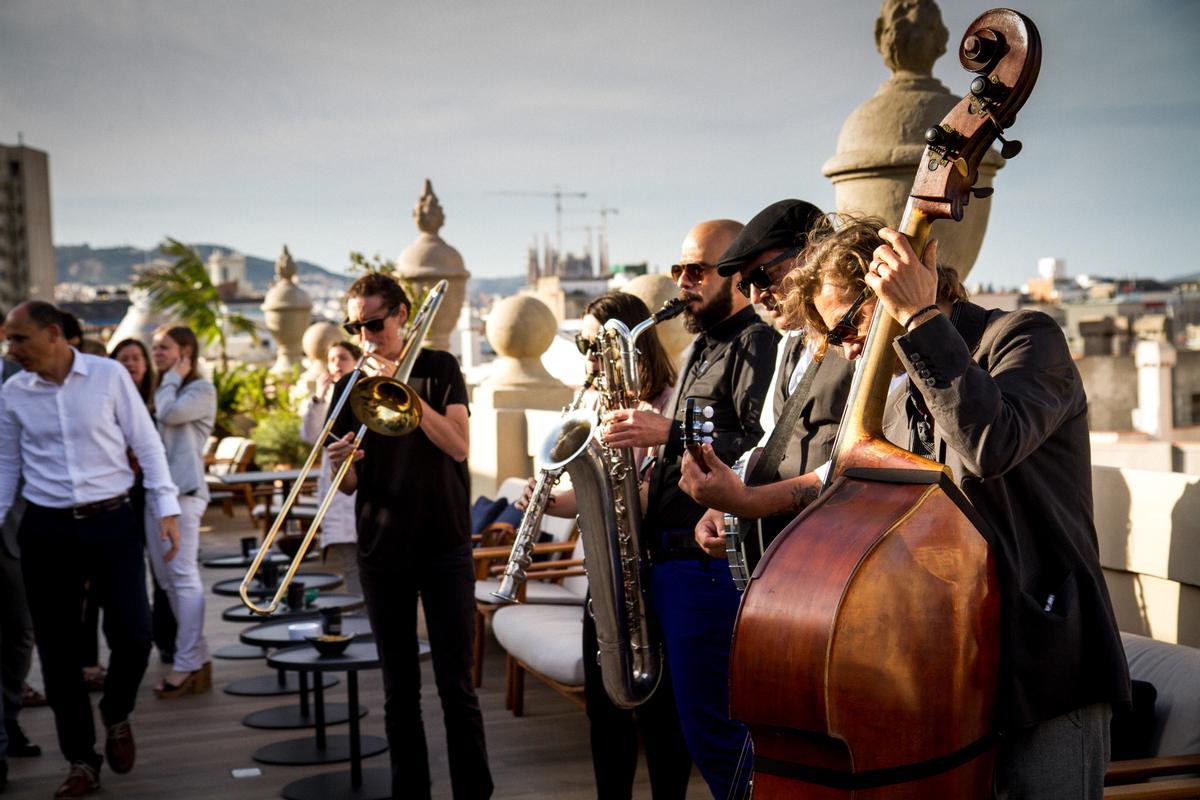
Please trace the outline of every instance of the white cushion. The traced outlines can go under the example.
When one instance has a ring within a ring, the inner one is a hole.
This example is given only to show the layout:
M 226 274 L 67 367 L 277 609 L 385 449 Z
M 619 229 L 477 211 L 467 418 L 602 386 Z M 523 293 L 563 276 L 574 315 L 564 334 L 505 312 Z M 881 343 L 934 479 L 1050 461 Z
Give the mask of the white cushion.
M 1152 746 L 1152 756 L 1180 755 L 1200 752 L 1200 650 L 1186 646 L 1167 643 L 1124 632 L 1121 635 L 1132 678 L 1152 683 L 1157 692 L 1155 714 L 1158 730 Z
M 561 585 L 537 580 L 531 580 L 527 582 L 525 602 L 530 604 L 581 605 L 585 599 Z M 491 594 L 498 589 L 500 584 L 500 579 L 478 580 L 475 585 L 475 599 L 485 603 L 497 603 L 502 602 Z
M 506 651 L 536 671 L 557 682 L 571 686 L 581 686 L 584 681 L 582 649 L 582 618 L 583 610 L 581 606 L 541 605 L 519 605 L 500 608 L 493 617 L 493 630 L 498 641 Z

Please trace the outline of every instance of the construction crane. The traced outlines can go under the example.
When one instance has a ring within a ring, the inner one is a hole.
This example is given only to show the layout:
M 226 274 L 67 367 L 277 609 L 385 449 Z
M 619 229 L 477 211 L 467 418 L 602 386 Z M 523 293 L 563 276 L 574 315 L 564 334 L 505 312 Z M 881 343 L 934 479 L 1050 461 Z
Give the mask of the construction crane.
M 605 208 L 581 209 L 568 209 L 566 213 L 594 213 L 600 215 L 598 258 L 598 268 L 600 276 L 607 276 L 609 271 L 608 254 L 608 215 L 620 213 L 617 208 Z
M 555 201 L 555 216 L 556 248 L 552 264 L 556 274 L 558 267 L 559 255 L 562 249 L 562 230 L 561 217 L 563 212 L 562 203 L 563 198 L 577 198 L 582 199 L 587 197 L 586 192 L 580 192 L 563 190 L 556 184 L 553 191 L 513 191 L 509 190 L 491 191 L 487 194 L 502 196 L 553 197 Z

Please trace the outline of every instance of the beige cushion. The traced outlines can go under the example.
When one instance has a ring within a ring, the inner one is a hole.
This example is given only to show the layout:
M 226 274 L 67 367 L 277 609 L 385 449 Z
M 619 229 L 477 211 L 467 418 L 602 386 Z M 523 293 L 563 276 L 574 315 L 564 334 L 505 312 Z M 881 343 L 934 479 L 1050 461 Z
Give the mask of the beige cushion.
M 571 686 L 581 686 L 584 681 L 582 653 L 582 607 L 555 605 L 518 605 L 500 608 L 493 617 L 493 630 L 498 641 L 507 652 L 536 671 L 557 682 Z

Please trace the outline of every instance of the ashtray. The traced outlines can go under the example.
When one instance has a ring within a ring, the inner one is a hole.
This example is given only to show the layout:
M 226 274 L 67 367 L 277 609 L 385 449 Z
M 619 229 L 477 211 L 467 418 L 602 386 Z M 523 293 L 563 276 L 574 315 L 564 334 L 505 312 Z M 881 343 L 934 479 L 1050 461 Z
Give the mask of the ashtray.
M 353 636 L 339 635 L 318 635 L 306 637 L 306 641 L 314 646 L 322 657 L 336 657 L 342 655 L 353 640 Z

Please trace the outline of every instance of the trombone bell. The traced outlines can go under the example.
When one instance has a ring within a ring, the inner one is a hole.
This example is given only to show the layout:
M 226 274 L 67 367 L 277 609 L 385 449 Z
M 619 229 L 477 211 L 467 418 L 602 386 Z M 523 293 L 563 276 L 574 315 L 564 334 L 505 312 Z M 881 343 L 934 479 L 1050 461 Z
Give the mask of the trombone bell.
M 358 381 L 352 389 L 349 400 L 354 415 L 361 423 L 374 432 L 389 436 L 400 436 L 408 434 L 417 429 L 422 418 L 422 405 L 420 399 L 412 388 L 403 382 L 384 375 L 378 375 Z

